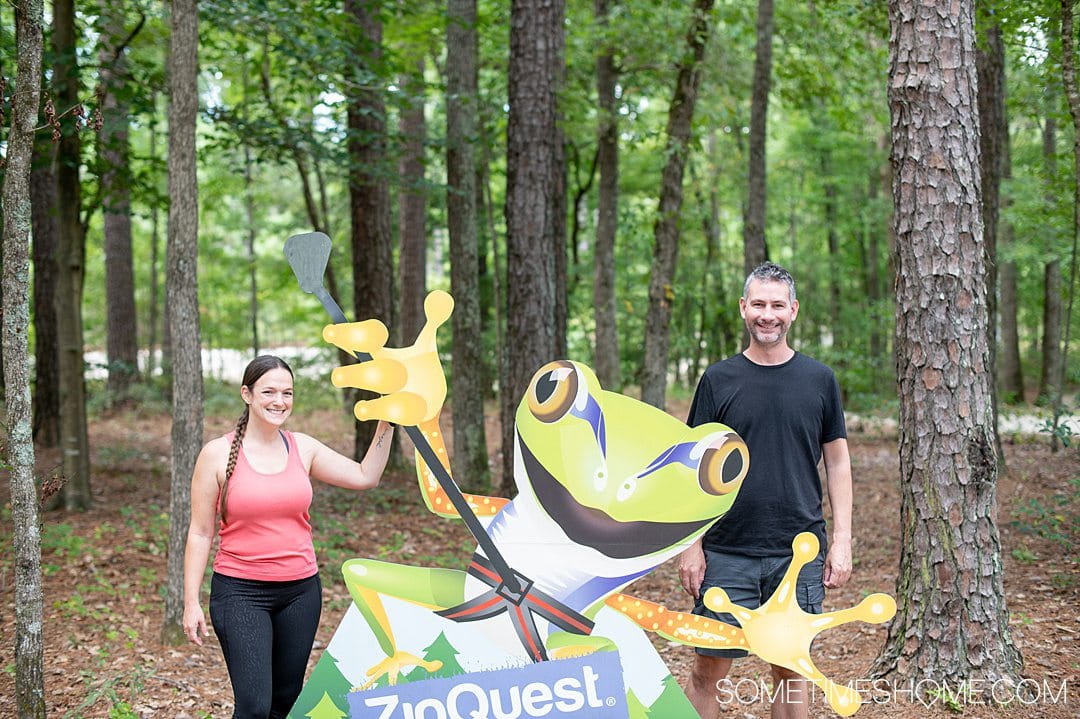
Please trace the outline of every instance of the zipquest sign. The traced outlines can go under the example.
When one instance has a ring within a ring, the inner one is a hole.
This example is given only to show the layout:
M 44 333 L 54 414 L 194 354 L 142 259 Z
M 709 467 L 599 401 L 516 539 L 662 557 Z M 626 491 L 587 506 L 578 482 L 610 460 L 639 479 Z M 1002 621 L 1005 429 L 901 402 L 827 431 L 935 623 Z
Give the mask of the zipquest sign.
M 618 651 L 596 653 L 583 657 L 530 664 L 521 667 L 460 675 L 455 677 L 427 680 L 350 693 L 348 697 L 351 716 L 367 719 L 520 719 L 530 717 L 589 719 L 628 719 L 626 697 Z

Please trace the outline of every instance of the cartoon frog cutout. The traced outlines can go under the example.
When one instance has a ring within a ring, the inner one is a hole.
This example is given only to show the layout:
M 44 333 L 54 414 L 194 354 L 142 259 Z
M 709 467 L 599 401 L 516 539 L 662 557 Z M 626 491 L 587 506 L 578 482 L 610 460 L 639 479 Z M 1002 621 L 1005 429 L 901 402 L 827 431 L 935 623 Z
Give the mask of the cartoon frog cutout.
M 896 605 L 888 595 L 872 595 L 853 609 L 813 616 L 802 613 L 790 591 L 800 568 L 817 554 L 816 536 L 804 534 L 795 539 L 793 564 L 775 596 L 755 611 L 731 605 L 719 589 L 706 594 L 709 608 L 735 613 L 743 629 L 625 595 L 624 588 L 685 549 L 730 509 L 750 462 L 746 446 L 733 430 L 717 423 L 692 428 L 648 404 L 603 389 L 591 369 L 579 363 L 559 359 L 537 370 L 515 415 L 515 475 L 518 494 L 512 499 L 464 495 L 505 562 L 521 580 L 516 592 L 505 592 L 505 579 L 479 548 L 466 571 L 400 565 L 362 557 L 345 562 L 342 571 L 357 612 L 376 640 L 382 659 L 368 662 L 359 688 L 440 671 L 443 662 L 418 656 L 425 646 L 404 646 L 396 639 L 393 613 L 400 627 L 409 611 L 421 610 L 458 624 L 498 655 L 524 662 L 577 656 L 624 647 L 642 629 L 689 646 L 745 649 L 800 673 L 819 685 L 836 711 L 847 716 L 859 708 L 858 694 L 823 677 L 809 657 L 810 641 L 823 629 L 857 619 L 879 623 L 892 617 Z M 369 352 L 373 360 L 335 369 L 333 384 L 368 389 L 384 395 L 355 405 L 358 419 L 380 418 L 419 428 L 448 472 L 450 468 L 438 421 L 447 390 L 435 343 L 436 330 L 451 314 L 453 302 L 446 292 L 432 292 L 425 301 L 426 324 L 412 347 L 386 349 L 387 329 L 377 320 L 327 326 L 323 338 L 349 352 Z M 460 517 L 431 470 L 418 453 L 417 473 L 422 496 L 430 511 L 447 519 Z

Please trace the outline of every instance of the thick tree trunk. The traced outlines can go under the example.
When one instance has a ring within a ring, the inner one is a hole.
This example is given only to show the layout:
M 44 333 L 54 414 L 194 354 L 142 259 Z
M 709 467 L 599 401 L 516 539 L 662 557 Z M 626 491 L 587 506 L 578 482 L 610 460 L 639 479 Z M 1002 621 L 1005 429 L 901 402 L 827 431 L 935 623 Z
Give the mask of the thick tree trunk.
M 427 201 L 425 183 L 425 145 L 427 133 L 425 116 L 424 61 L 422 57 L 417 63 L 415 76 L 404 79 L 401 85 L 406 94 L 408 106 L 402 110 L 400 124 L 405 143 L 399 174 L 402 184 L 399 199 L 399 268 L 400 338 L 403 345 L 413 342 L 424 324 L 423 304 L 426 293 L 427 230 L 426 221 Z
M 594 261 L 593 304 L 595 328 L 595 335 L 593 367 L 602 386 L 609 390 L 618 391 L 622 388 L 616 313 L 615 268 L 614 254 L 616 245 L 618 201 L 618 134 L 616 86 L 618 77 L 613 52 L 609 46 L 596 57 L 596 79 L 598 98 L 598 151 L 597 163 L 599 171 L 596 236 L 593 255 Z M 608 15 L 614 0 L 594 0 L 594 12 L 599 26 L 606 31 L 608 27 Z
M 131 385 L 138 375 L 138 352 L 132 247 L 132 232 L 130 198 L 131 179 L 128 128 L 129 109 L 124 87 L 128 80 L 125 51 L 121 45 L 125 40 L 124 20 L 126 3 L 113 0 L 102 0 L 100 7 L 105 28 L 99 53 L 103 124 L 99 136 L 105 255 L 107 327 L 108 390 L 113 402 L 125 402 Z
M 82 204 L 79 171 L 81 161 L 80 139 L 73 122 L 65 122 L 62 136 L 56 148 L 54 171 L 57 183 L 57 207 L 58 253 L 56 296 L 58 339 L 60 351 L 60 422 L 63 473 L 66 479 L 63 491 L 65 507 L 69 510 L 85 510 L 91 507 L 89 447 L 87 429 L 82 306 L 85 255 L 84 232 L 80 215 Z M 61 113 L 79 104 L 79 80 L 75 51 L 77 43 L 73 0 L 55 0 L 53 8 L 53 47 L 55 60 L 53 82 L 57 112 Z
M 13 553 L 15 621 L 15 702 L 18 719 L 42 719 L 46 716 L 43 658 L 43 606 L 40 535 L 36 486 L 29 374 L 29 256 L 31 216 L 30 177 L 42 73 L 43 33 L 43 8 L 40 0 L 23 0 L 16 4 L 16 92 L 12 94 L 11 125 L 7 140 L 2 192 L 2 296 L 2 343 L 7 437 L 5 457 L 9 474 Z
M 901 564 L 897 590 L 898 612 L 874 671 L 880 675 L 921 681 L 976 682 L 1000 696 L 1003 683 L 1018 683 L 1022 661 L 1009 629 L 996 510 L 997 465 L 992 428 L 986 293 L 979 173 L 979 131 L 974 54 L 974 13 L 972 0 L 961 0 L 949 11 L 912 0 L 892 0 L 889 12 L 892 37 L 888 94 L 892 120 L 897 268 L 897 347 L 900 407 L 901 517 Z
M 748 192 L 744 218 L 744 267 L 747 274 L 768 258 L 768 253 L 765 229 L 767 189 L 766 184 L 766 136 L 768 103 L 771 81 L 772 47 L 774 0 L 759 0 L 757 17 L 755 55 L 749 140 Z
M 502 490 L 509 491 L 512 486 L 514 447 L 514 412 L 534 372 L 546 362 L 556 358 L 558 346 L 556 312 L 557 271 L 554 248 L 559 232 L 556 214 L 561 182 L 562 137 L 557 126 L 557 96 L 563 72 L 565 33 L 563 0 L 513 0 L 511 5 L 508 83 L 509 112 L 507 128 L 506 249 L 506 312 L 505 361 L 500 385 L 503 463 Z
M 170 81 L 168 164 L 168 192 L 170 199 L 167 235 L 167 283 L 169 335 L 172 339 L 173 408 L 170 507 L 170 524 L 165 604 L 162 640 L 167 644 L 183 644 L 183 558 L 190 517 L 190 485 L 195 463 L 202 443 L 203 423 L 203 383 L 197 278 L 198 246 L 198 190 L 196 168 L 196 136 L 198 55 L 198 14 L 195 0 L 173 0 L 171 18 L 172 27 L 168 70 Z
M 394 332 L 393 299 L 393 268 L 390 196 L 386 179 L 380 169 L 385 167 L 387 155 L 385 107 L 380 89 L 373 86 L 369 77 L 362 77 L 363 71 L 378 67 L 382 57 L 382 29 L 378 4 L 372 0 L 344 0 L 345 15 L 351 23 L 354 39 L 348 65 L 357 69 L 358 76 L 346 77 L 345 93 L 348 99 L 348 140 L 352 267 L 354 290 L 354 319 L 359 320 L 374 318 L 381 320 Z M 372 439 L 375 422 L 356 422 L 354 456 L 359 462 Z M 371 392 L 356 392 L 358 398 L 374 398 Z
M 680 63 L 667 123 L 667 140 L 657 220 L 654 227 L 654 250 L 649 287 L 649 305 L 646 317 L 643 361 L 641 375 L 641 400 L 663 410 L 665 403 L 669 342 L 669 329 L 675 294 L 673 286 L 678 250 L 683 192 L 683 180 L 691 133 L 691 124 L 700 83 L 700 68 L 710 34 L 710 17 L 715 0 L 695 0 L 686 39 L 687 52 Z
M 57 260 L 56 185 L 51 166 L 52 144 L 46 133 L 41 133 L 41 138 L 35 138 L 35 155 L 30 178 L 30 193 L 32 209 L 33 313 L 35 360 L 34 364 L 33 423 L 34 440 L 42 447 L 56 448 L 60 441 L 59 355 L 56 313 Z
M 453 442 L 455 473 L 466 490 L 474 493 L 491 490 L 484 420 L 484 400 L 486 393 L 484 350 L 480 296 L 480 268 L 477 233 L 477 169 L 473 142 L 477 132 L 477 0 L 448 0 L 446 73 L 447 89 L 447 209 L 451 264 L 450 269 L 451 291 L 456 303 L 452 321 L 452 385 L 451 400 L 454 421 Z

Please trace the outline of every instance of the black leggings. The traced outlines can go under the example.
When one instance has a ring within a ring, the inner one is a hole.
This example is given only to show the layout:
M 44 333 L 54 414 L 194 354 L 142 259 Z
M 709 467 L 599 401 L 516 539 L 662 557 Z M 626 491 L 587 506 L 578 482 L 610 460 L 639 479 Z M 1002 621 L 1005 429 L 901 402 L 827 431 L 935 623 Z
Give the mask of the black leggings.
M 209 609 L 212 623 L 221 646 L 233 689 L 235 705 L 233 719 L 284 719 L 301 691 L 307 663 L 321 614 L 321 584 L 318 574 L 305 579 L 283 582 L 260 581 L 230 577 L 216 573 L 212 576 Z

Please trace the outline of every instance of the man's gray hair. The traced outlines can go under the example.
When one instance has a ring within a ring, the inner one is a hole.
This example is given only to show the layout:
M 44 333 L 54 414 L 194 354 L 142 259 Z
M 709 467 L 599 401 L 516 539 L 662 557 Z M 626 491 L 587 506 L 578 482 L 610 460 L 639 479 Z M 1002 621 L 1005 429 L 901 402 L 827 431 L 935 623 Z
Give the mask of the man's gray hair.
M 768 261 L 756 267 L 747 277 L 744 284 L 743 293 L 743 298 L 747 297 L 750 284 L 753 280 L 776 282 L 783 282 L 788 286 L 789 292 L 789 302 L 794 303 L 796 299 L 796 293 L 795 282 L 791 274 L 785 269 L 779 265 Z

